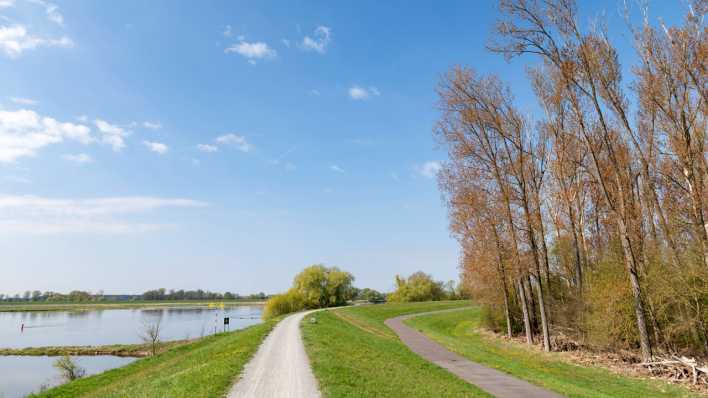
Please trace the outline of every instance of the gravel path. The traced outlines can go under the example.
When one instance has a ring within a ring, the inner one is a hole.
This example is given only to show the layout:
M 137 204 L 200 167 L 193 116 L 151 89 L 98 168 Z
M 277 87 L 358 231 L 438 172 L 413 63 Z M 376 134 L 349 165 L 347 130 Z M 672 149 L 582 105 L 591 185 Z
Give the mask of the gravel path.
M 242 377 L 237 382 L 229 394 L 228 398 L 283 398 L 287 397 L 298 398 L 319 398 L 320 394 L 317 382 L 311 370 L 302 339 L 299 325 L 302 319 L 314 311 L 291 314 L 277 324 L 261 345 L 254 357 L 245 367 Z
M 562 398 L 563 396 L 549 391 L 494 369 L 472 362 L 461 356 L 448 350 L 438 343 L 431 340 L 421 333 L 405 325 L 403 321 L 413 317 L 437 313 L 459 310 L 453 309 L 400 316 L 386 320 L 385 324 L 390 327 L 411 350 L 427 360 L 432 362 L 446 369 L 469 383 L 473 384 L 492 395 L 499 398 Z

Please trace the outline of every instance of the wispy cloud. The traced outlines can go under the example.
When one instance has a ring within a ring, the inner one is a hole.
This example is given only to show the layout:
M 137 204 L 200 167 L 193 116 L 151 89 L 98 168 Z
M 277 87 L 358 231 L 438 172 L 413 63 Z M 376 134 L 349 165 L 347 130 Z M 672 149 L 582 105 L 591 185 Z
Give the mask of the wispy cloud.
M 340 167 L 337 165 L 333 165 L 335 164 L 331 165 L 330 164 L 329 169 L 332 171 L 338 173 L 344 173 L 344 170 Z
M 44 117 L 31 110 L 22 109 L 15 111 L 0 111 L 0 162 L 13 162 L 22 157 L 31 157 L 36 155 L 37 151 L 49 145 L 59 143 L 66 139 L 77 141 L 83 144 L 87 144 L 93 141 L 90 128 L 84 125 L 64 122 L 60 122 L 50 117 Z
M 64 20 L 63 16 L 60 11 L 58 6 L 56 4 L 43 0 L 28 0 L 28 2 L 39 5 L 45 9 L 45 13 L 48 20 L 55 23 L 60 26 L 64 26 Z
M 226 25 L 226 26 L 223 32 L 223 36 L 226 37 L 231 37 L 233 34 L 231 25 Z
M 443 167 L 439 161 L 428 161 L 420 165 L 416 166 L 415 168 L 418 174 L 426 178 L 435 178 L 441 169 Z
M 273 58 L 277 56 L 277 51 L 272 48 L 267 44 L 263 42 L 247 42 L 243 40 L 232 45 L 224 50 L 225 53 L 235 53 L 240 55 L 247 59 L 250 63 L 255 64 L 257 60 L 268 59 Z
M 123 128 L 116 125 L 111 124 L 105 121 L 100 119 L 96 119 L 95 124 L 98 129 L 102 134 L 102 142 L 111 146 L 114 152 L 118 152 L 125 148 L 125 137 L 130 134 Z
M 156 122 L 146 121 L 142 123 L 142 125 L 143 127 L 151 130 L 158 130 L 162 128 L 162 124 L 160 122 Z
M 6 181 L 7 181 L 20 184 L 31 184 L 32 182 L 30 179 L 25 177 L 13 175 L 9 175 L 2 178 Z
M 156 153 L 160 155 L 165 155 L 168 151 L 168 147 L 165 143 L 147 141 L 143 141 L 143 144 L 151 151 Z
M 379 96 L 380 92 L 377 87 L 371 86 L 367 88 L 356 85 L 349 88 L 348 93 L 351 98 L 355 100 L 366 100 L 373 96 Z
M 198 208 L 208 206 L 208 203 L 184 198 L 136 197 L 113 197 L 86 199 L 51 198 L 36 196 L 0 196 L 0 230 L 11 233 L 52 234 L 65 233 L 130 233 L 152 231 L 166 228 L 168 225 L 116 219 L 121 215 L 140 214 L 165 208 Z
M 233 146 L 240 151 L 245 152 L 249 152 L 253 147 L 249 144 L 244 136 L 233 134 L 231 133 L 229 134 L 222 135 L 216 138 L 215 142 L 220 145 L 224 145 Z
M 39 47 L 53 47 L 68 48 L 73 47 L 74 44 L 72 40 L 66 36 L 55 38 L 48 38 L 30 34 L 24 25 L 19 24 L 11 26 L 0 26 L 0 49 L 8 58 L 15 59 L 22 55 L 25 51 L 35 49 Z
M 203 152 L 210 153 L 216 152 L 218 151 L 218 147 L 216 145 L 206 144 L 198 144 L 197 147 L 197 149 Z
M 5 8 L 9 8 L 14 6 L 15 2 L 14 0 L 0 0 L 0 9 Z
M 305 36 L 302 41 L 300 45 L 301 48 L 307 51 L 314 51 L 321 54 L 325 53 L 329 44 L 331 40 L 331 28 L 324 26 L 318 26 L 315 30 L 312 36 Z
M 79 164 L 85 164 L 93 162 L 93 158 L 89 155 L 84 153 L 80 153 L 78 154 L 66 154 L 62 156 L 63 159 L 69 161 Z
M 32 99 L 19 97 L 11 97 L 10 99 L 13 103 L 21 105 L 32 106 L 37 105 L 38 101 Z

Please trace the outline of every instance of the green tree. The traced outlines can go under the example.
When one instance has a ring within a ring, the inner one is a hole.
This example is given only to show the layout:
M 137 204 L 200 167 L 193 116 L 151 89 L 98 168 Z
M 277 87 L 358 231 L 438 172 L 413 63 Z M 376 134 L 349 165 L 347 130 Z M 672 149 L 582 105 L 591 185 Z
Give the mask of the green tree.
M 404 302 L 433 301 L 439 300 L 444 296 L 443 283 L 433 280 L 432 276 L 421 271 L 419 271 L 406 278 L 396 275 L 396 290 L 388 296 L 388 300 L 392 302 Z

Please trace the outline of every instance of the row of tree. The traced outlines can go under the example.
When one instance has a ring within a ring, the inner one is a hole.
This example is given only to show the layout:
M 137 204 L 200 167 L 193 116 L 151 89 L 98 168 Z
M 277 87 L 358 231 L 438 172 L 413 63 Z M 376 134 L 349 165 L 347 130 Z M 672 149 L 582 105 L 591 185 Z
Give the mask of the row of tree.
M 42 292 L 38 290 L 31 291 L 27 290 L 22 295 L 18 294 L 13 295 L 0 293 L 0 301 L 11 302 L 76 302 L 101 301 L 105 299 L 102 291 L 95 293 L 77 290 L 72 291 L 67 294 L 49 291 Z
M 234 300 L 238 299 L 259 300 L 263 300 L 267 298 L 266 294 L 262 292 L 248 295 L 241 295 L 230 292 L 219 293 L 217 292 L 205 291 L 201 289 L 195 290 L 177 290 L 171 289 L 168 291 L 163 288 L 151 290 L 142 293 L 142 300 Z
M 511 91 L 497 76 L 483 76 L 468 68 L 455 68 L 443 80 L 439 89 L 442 117 L 434 132 L 449 151 L 449 160 L 438 178 L 449 207 L 451 230 L 461 244 L 464 282 L 476 299 L 486 305 L 489 323 L 511 335 L 522 331 L 530 344 L 539 337 L 545 349 L 550 351 L 552 333 L 562 332 L 590 344 L 639 349 L 645 361 L 658 349 L 708 354 L 708 139 L 706 135 L 708 38 L 703 18 L 708 8 L 708 0 L 694 0 L 681 26 L 656 28 L 645 16 L 642 26 L 630 26 L 639 62 L 634 66 L 630 85 L 624 81 L 617 49 L 600 20 L 589 30 L 580 26 L 577 6 L 573 0 L 501 0 L 502 17 L 489 48 L 510 58 L 533 55 L 542 62 L 528 72 L 542 112 L 534 123 L 515 106 Z

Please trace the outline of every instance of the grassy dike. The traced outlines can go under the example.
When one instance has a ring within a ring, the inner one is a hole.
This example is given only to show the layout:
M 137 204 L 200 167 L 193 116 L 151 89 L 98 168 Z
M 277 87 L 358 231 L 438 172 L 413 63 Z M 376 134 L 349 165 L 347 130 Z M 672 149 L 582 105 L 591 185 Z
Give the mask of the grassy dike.
M 478 333 L 480 321 L 480 308 L 474 307 L 466 310 L 422 316 L 410 319 L 404 323 L 420 331 L 449 349 L 471 360 L 502 371 L 569 397 L 595 398 L 600 397 L 626 398 L 681 397 L 701 397 L 684 388 L 659 381 L 639 379 L 620 376 L 602 368 L 573 365 L 562 359 L 562 353 L 544 353 L 521 344 L 507 341 Z
M 438 398 L 455 397 L 488 397 L 490 396 L 444 370 L 424 360 L 409 350 L 383 322 L 386 319 L 405 314 L 468 306 L 468 301 L 452 302 L 435 302 L 408 304 L 367 305 L 320 312 L 304 319 L 302 326 L 303 335 L 308 355 L 323 396 L 332 398 L 401 397 L 411 398 L 424 397 Z M 313 316 L 317 322 L 309 321 Z
M 124 367 L 114 369 L 56 387 L 32 396 L 35 397 L 168 397 L 213 397 L 224 396 L 245 365 L 255 353 L 261 342 L 281 318 L 277 318 L 241 330 L 209 336 L 194 342 L 176 347 L 156 356 L 138 360 Z

